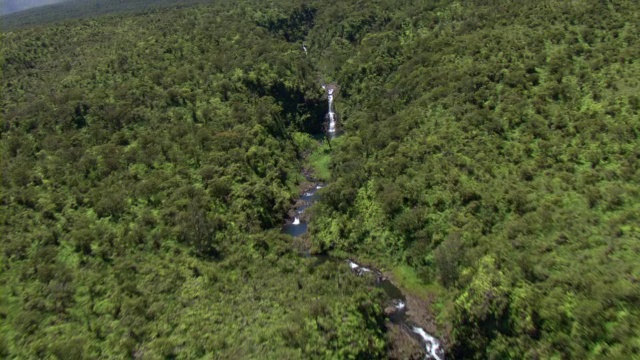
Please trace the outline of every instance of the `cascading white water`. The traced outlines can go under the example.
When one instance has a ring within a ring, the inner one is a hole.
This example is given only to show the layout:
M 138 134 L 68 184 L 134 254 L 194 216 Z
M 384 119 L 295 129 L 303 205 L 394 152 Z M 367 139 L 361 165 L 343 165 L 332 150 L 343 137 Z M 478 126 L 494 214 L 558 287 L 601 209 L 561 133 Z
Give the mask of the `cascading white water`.
M 371 272 L 371 270 L 365 267 L 363 267 L 359 265 L 354 262 L 349 260 L 348 263 L 351 269 L 359 275 L 360 275 L 366 272 Z
M 439 353 L 441 352 L 440 346 L 440 342 L 434 337 L 426 332 L 423 328 L 416 326 L 411 326 L 412 331 L 423 339 L 425 346 L 427 354 L 425 359 L 445 360 Z M 372 271 L 370 269 L 363 267 L 356 263 L 348 259 L 348 263 L 352 271 L 359 275 Z M 396 310 L 402 311 L 406 308 L 406 304 L 400 299 L 394 301 Z
M 329 129 L 328 131 L 331 137 L 334 135 L 336 131 L 336 127 L 335 114 L 333 110 L 333 88 L 329 88 L 328 91 L 328 105 L 329 125 Z
M 436 360 L 444 360 L 438 353 L 440 350 L 440 344 L 438 340 L 419 327 L 412 327 L 412 331 L 420 336 L 424 340 L 426 344 L 427 358 L 432 358 Z
M 393 299 L 392 305 L 399 314 L 395 316 L 389 314 L 389 319 L 396 324 L 403 324 L 403 328 L 406 331 L 410 330 L 419 336 L 425 347 L 427 353 L 425 359 L 444 360 L 444 354 L 441 348 L 440 342 L 434 337 L 429 334 L 422 328 L 408 324 L 406 320 L 406 315 L 407 307 L 404 301 L 404 295 L 384 277 L 382 273 L 375 269 L 370 269 L 362 266 L 348 259 L 349 266 L 352 272 L 360 276 L 366 273 L 373 274 L 377 277 L 377 281 L 387 294 Z M 328 99 L 328 112 L 329 122 L 328 137 L 333 138 L 336 132 L 336 116 L 333 110 L 334 90 L 332 85 L 322 85 L 322 88 L 327 91 Z M 285 231 L 295 237 L 301 236 L 307 232 L 306 223 L 301 223 L 297 215 L 291 224 L 285 226 Z M 305 204 L 303 208 L 296 211 L 299 216 L 304 213 L 304 209 L 314 202 L 314 196 L 317 190 L 322 189 L 322 185 L 316 184 L 315 189 L 305 192 L 301 198 Z M 390 293 L 389 287 L 384 285 L 385 282 L 391 284 L 392 289 Z M 306 46 L 302 48 L 306 51 Z

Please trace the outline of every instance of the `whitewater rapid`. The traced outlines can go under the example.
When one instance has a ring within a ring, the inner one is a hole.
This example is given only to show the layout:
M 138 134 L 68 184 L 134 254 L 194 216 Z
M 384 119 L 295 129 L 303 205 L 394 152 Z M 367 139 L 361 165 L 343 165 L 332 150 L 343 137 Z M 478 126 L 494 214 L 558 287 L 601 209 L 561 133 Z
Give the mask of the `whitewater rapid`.
M 425 346 L 426 352 L 426 359 L 444 360 L 444 357 L 439 340 L 433 336 L 429 334 L 422 328 L 418 326 L 412 325 L 410 327 L 412 332 L 418 335 L 422 340 Z M 378 272 L 362 266 L 351 260 L 346 260 L 351 270 L 358 275 L 362 275 L 369 272 L 376 273 L 379 279 L 383 276 Z M 392 300 L 396 311 L 406 311 L 406 304 L 400 299 L 396 299 Z
M 426 354 L 425 359 L 444 360 L 444 353 L 438 339 L 428 333 L 422 328 L 413 324 L 407 323 L 406 315 L 407 309 L 404 296 L 400 290 L 387 279 L 379 271 L 362 266 L 351 260 L 347 260 L 347 263 L 353 273 L 359 276 L 366 274 L 373 274 L 376 278 L 377 285 L 383 289 L 391 300 L 391 304 L 395 309 L 395 315 L 390 315 L 389 320 L 396 324 L 402 324 L 404 329 L 408 332 L 412 332 L 415 335 L 416 341 L 419 337 L 426 350 Z M 326 90 L 328 98 L 328 108 L 327 115 L 329 120 L 328 137 L 333 138 L 336 133 L 336 118 L 333 107 L 334 97 L 334 87 L 329 85 L 321 87 Z M 306 209 L 316 201 L 316 192 L 324 187 L 321 183 L 316 183 L 314 187 L 306 191 L 301 197 L 303 204 L 296 209 L 296 214 L 300 215 L 304 213 Z M 295 237 L 302 236 L 307 232 L 307 224 L 305 220 L 301 221 L 299 216 L 294 216 L 294 220 L 283 228 L 283 232 L 287 233 Z M 309 181 L 314 181 L 307 177 Z M 337 262 L 341 260 L 334 259 Z
M 423 329 L 419 327 L 412 327 L 412 331 L 420 336 L 424 341 L 426 345 L 427 358 L 431 357 L 436 360 L 445 360 L 440 355 L 441 350 L 439 341 L 435 338 L 429 334 Z
M 333 110 L 333 99 L 334 101 L 333 93 L 334 89 L 330 87 L 327 91 L 328 95 L 328 107 L 329 125 L 329 129 L 328 131 L 330 136 L 333 137 L 335 134 L 336 130 L 336 126 L 335 113 Z

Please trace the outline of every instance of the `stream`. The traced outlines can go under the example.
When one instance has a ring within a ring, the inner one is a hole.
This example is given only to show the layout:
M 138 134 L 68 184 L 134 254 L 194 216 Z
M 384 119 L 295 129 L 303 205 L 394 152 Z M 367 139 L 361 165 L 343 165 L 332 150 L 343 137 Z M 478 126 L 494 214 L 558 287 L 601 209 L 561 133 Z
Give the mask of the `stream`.
M 410 322 L 407 317 L 407 311 L 406 300 L 401 290 L 397 287 L 378 270 L 365 267 L 352 260 L 346 260 L 352 273 L 358 276 L 371 275 L 375 278 L 375 285 L 383 290 L 386 296 L 386 302 L 387 306 L 385 310 L 390 321 L 400 327 L 425 347 L 426 353 L 425 359 L 444 360 L 444 352 L 438 339 L 428 333 L 421 327 Z M 308 227 L 305 212 L 317 199 L 318 191 L 325 185 L 311 178 L 308 174 L 304 174 L 307 180 L 313 185 L 301 195 L 296 207 L 294 216 L 282 227 L 282 232 L 297 237 L 306 234 Z M 327 134 L 330 139 L 336 137 L 336 117 L 333 106 L 335 86 L 331 85 L 322 85 L 323 89 L 327 92 L 328 104 L 328 110 L 327 115 L 329 123 Z M 337 263 L 345 260 L 342 260 L 324 255 L 316 257 L 320 263 L 330 261 Z

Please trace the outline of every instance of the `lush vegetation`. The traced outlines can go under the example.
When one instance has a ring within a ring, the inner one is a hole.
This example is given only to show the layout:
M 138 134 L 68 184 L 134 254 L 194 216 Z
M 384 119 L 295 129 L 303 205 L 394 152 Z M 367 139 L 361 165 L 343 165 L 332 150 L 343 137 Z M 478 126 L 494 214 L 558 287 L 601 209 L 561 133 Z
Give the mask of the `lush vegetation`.
M 0 25 L 3 30 L 14 30 L 27 27 L 41 26 L 69 19 L 97 17 L 109 14 L 118 14 L 127 13 L 132 14 L 150 12 L 154 12 L 162 9 L 166 11 L 171 11 L 175 8 L 183 7 L 211 2 L 207 0 L 93 0 L 89 1 L 83 0 L 60 0 L 56 3 L 40 7 L 32 8 L 8 15 L 0 17 Z
M 311 48 L 321 48 L 316 61 L 341 87 L 340 109 L 346 134 L 334 148 L 330 186 L 323 191 L 323 205 L 316 210 L 314 237 L 318 247 L 357 253 L 405 273 L 415 274 L 424 287 L 439 295 L 436 314 L 455 358 L 636 358 L 640 356 L 640 262 L 636 260 L 640 250 L 640 148 L 638 138 L 640 127 L 640 12 L 633 1 L 512 2 L 472 1 L 386 2 L 355 8 L 350 3 L 334 2 L 321 29 L 318 24 L 307 38 Z
M 278 228 L 297 193 L 302 155 L 315 148 L 308 162 L 330 184 L 323 189 L 310 227 L 314 249 L 364 257 L 388 268 L 412 292 L 435 297 L 433 311 L 452 358 L 630 359 L 640 357 L 640 173 L 640 28 L 640 11 L 633 1 L 366 1 L 278 1 L 267 4 L 249 0 L 179 9 L 78 20 L 2 33 L 2 188 L 0 278 L 0 356 L 12 358 L 383 358 L 387 347 L 378 293 L 334 263 L 315 266 L 300 257 Z M 319 85 L 326 81 L 339 85 L 336 103 L 344 136 L 318 148 L 305 134 L 321 131 L 327 104 Z
M 0 272 L 0 358 L 144 358 L 346 358 L 383 356 L 385 346 L 382 313 L 376 292 L 367 291 L 368 282 L 348 274 L 347 265 L 325 264 L 314 268 L 312 259 L 302 259 L 278 229 L 298 192 L 301 166 L 300 157 L 313 143 L 299 132 L 321 127 L 326 103 L 312 66 L 299 47 L 271 35 L 239 5 L 189 8 L 131 16 L 117 15 L 88 20 L 79 20 L 3 34 L 2 121 L 2 192 Z

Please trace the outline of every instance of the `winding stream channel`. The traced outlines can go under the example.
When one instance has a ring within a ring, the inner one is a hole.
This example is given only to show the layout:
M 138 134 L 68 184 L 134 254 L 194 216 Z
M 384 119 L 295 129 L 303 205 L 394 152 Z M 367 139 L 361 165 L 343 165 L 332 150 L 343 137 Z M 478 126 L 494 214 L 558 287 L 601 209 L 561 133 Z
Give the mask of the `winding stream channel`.
M 376 285 L 384 291 L 389 307 L 392 311 L 385 310 L 390 321 L 399 326 L 412 337 L 418 341 L 425 347 L 426 353 L 425 359 L 444 360 L 444 352 L 438 339 L 428 333 L 421 327 L 409 321 L 407 315 L 406 299 L 401 290 L 396 286 L 378 270 L 365 267 L 352 260 L 346 260 L 352 273 L 358 276 L 371 275 L 375 278 Z M 301 195 L 295 209 L 295 214 L 281 230 L 285 233 L 297 238 L 307 233 L 307 219 L 304 212 L 317 201 L 317 192 L 325 185 L 305 174 L 306 180 L 313 185 Z M 329 124 L 327 131 L 330 139 L 336 136 L 336 116 L 333 108 L 335 85 L 323 85 L 323 89 L 327 92 L 328 104 L 327 116 Z M 323 262 L 328 261 L 336 262 L 344 261 L 335 258 L 324 256 L 318 256 L 318 261 Z

